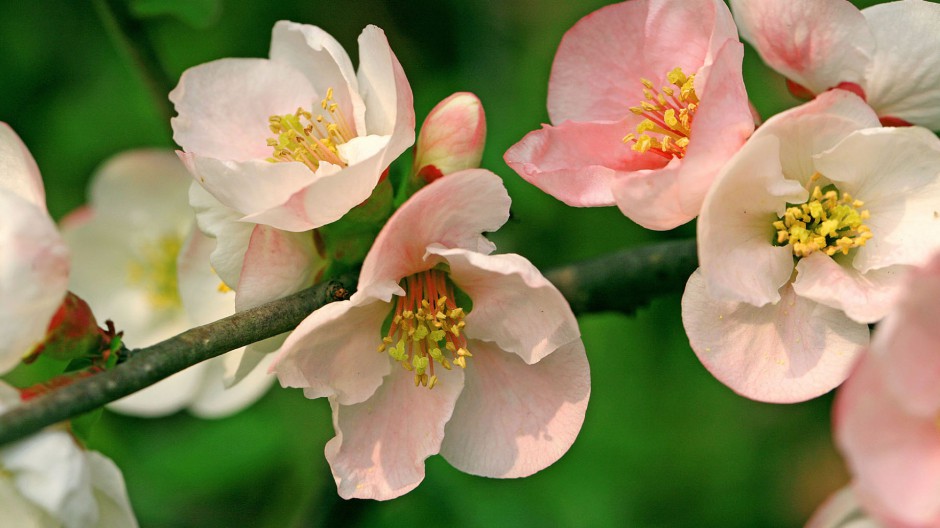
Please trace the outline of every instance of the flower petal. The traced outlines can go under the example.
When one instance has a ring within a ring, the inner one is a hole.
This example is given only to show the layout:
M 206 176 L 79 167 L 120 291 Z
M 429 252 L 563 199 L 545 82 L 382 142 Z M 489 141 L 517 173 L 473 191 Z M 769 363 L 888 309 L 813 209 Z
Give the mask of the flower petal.
M 450 268 L 450 277 L 456 285 L 470 296 L 474 306 L 466 318 L 468 337 L 493 342 L 501 349 L 517 355 L 527 364 L 536 363 L 559 348 L 579 339 L 580 333 L 576 320 L 567 302 L 558 290 L 526 258 L 513 254 L 487 255 L 461 249 L 448 249 L 435 245 L 428 247 L 428 254 L 442 256 Z
M 728 164 L 715 182 L 703 205 L 698 225 L 700 272 L 702 277 L 707 280 L 709 293 L 717 299 L 747 302 L 756 306 L 778 302 L 779 290 L 790 278 L 793 269 L 792 250 L 786 246 L 775 246 L 771 243 L 772 225 L 784 211 L 786 203 L 799 203 L 805 200 L 806 192 L 797 182 L 785 179 L 780 167 L 778 139 L 772 137 L 755 135 Z
M 682 301 L 682 318 L 691 346 L 707 369 L 718 379 L 739 394 L 755 400 L 778 403 L 800 402 L 820 395 L 839 385 L 848 375 L 860 347 L 868 343 L 868 327 L 850 320 L 843 313 L 798 296 L 788 284 L 782 288 L 780 302 L 759 307 L 744 303 L 718 301 L 707 295 L 705 279 L 698 270 L 689 279 Z
M 376 353 L 376 348 L 381 342 L 381 328 L 392 307 L 388 303 L 376 300 L 368 291 L 360 290 L 350 300 L 331 303 L 313 312 L 286 339 L 271 370 L 276 373 L 283 387 L 302 387 L 307 398 L 332 396 L 340 406 L 363 402 L 373 395 L 391 369 L 391 361 L 385 353 Z
M 181 153 L 180 157 L 197 181 L 222 204 L 237 211 L 255 223 L 262 222 L 250 218 L 274 210 L 279 213 L 265 223 L 281 229 L 296 231 L 304 231 L 316 227 L 297 213 L 291 214 L 289 200 L 298 192 L 306 188 L 318 178 L 337 171 L 323 163 L 316 173 L 300 162 L 283 162 L 273 163 L 262 160 L 250 160 L 242 162 L 220 160 L 189 153 Z
M 169 95 L 179 115 L 170 120 L 174 131 L 174 141 L 188 153 L 194 153 L 198 156 L 232 161 L 263 160 L 270 156 L 272 151 L 265 141 L 273 135 L 269 128 L 269 117 L 295 112 L 299 106 L 309 109 L 319 97 L 305 76 L 289 65 L 264 59 L 221 59 L 188 69 L 182 75 L 179 83 Z
M 724 2 L 717 0 L 656 0 L 649 2 L 649 9 L 644 30 L 645 45 L 643 49 L 647 71 L 652 71 L 653 76 L 646 76 L 652 80 L 662 79 L 670 71 L 679 66 L 687 73 L 698 71 L 710 56 L 729 41 L 738 42 L 737 32 L 731 18 L 731 14 Z
M 211 359 L 205 363 L 204 378 L 197 393 L 189 404 L 189 410 L 196 416 L 202 418 L 220 418 L 228 416 L 254 403 L 266 393 L 277 378 L 267 372 L 276 357 L 272 354 L 268 354 L 251 372 L 232 387 L 226 387 L 223 381 L 225 376 L 225 358 L 219 357 Z
M 67 289 L 69 268 L 69 251 L 44 208 L 37 206 L 11 191 L 0 189 L 0 211 L 4 212 L 4 221 L 0 223 L 0 246 L 3 250 L 0 260 L 0 374 L 11 370 L 32 347 L 44 338 L 48 324 L 64 298 Z
M 934 415 L 920 416 L 907 413 L 886 387 L 875 360 L 864 358 L 836 397 L 834 415 L 835 438 L 855 478 L 855 487 L 863 504 L 873 504 L 866 509 L 886 512 L 912 526 L 935 526 L 940 517 L 940 439 Z
M 549 466 L 565 454 L 575 440 L 582 425 L 590 393 L 590 376 L 583 343 L 578 339 L 559 349 L 536 364 L 528 365 L 513 354 L 505 352 L 495 345 L 474 340 L 470 345 L 474 355 L 464 372 L 465 384 L 451 419 L 447 424 L 441 454 L 457 469 L 471 474 L 502 478 L 514 478 L 528 476 Z
M 731 6 L 742 37 L 753 45 L 767 65 L 818 95 L 844 81 L 864 85 L 864 76 L 875 52 L 874 38 L 865 17 L 849 2 L 838 0 L 767 0 L 761 1 L 731 0 Z
M 186 408 L 197 394 L 204 380 L 207 364 L 203 363 L 191 366 L 137 392 L 131 394 L 109 404 L 107 409 L 120 413 L 134 416 L 151 418 L 170 415 Z M 189 328 L 187 323 L 182 329 Z
M 925 268 L 916 268 L 907 276 L 903 294 L 886 319 L 879 324 L 871 345 L 871 355 L 878 361 L 881 374 L 887 386 L 908 411 L 926 416 L 934 416 L 940 413 L 940 386 L 937 382 L 940 377 L 940 326 L 936 325 L 940 316 L 940 254 L 936 254 Z
M 505 162 L 527 181 L 547 193 L 569 205 L 579 207 L 609 206 L 615 203 L 611 188 L 616 176 L 621 172 L 661 168 L 667 161 L 657 156 L 646 155 L 633 150 L 622 142 L 624 135 L 635 127 L 639 119 L 631 114 L 626 118 L 613 122 L 579 122 L 567 121 L 555 126 L 545 125 L 542 129 L 531 132 L 507 151 L 504 156 Z
M 366 107 L 365 121 L 367 134 L 391 136 L 391 139 L 385 153 L 382 170 L 414 143 L 416 121 L 415 117 L 412 91 L 400 63 L 390 47 L 384 32 L 376 26 L 368 25 L 359 36 L 360 64 L 358 74 L 359 85 Z
M 319 98 L 324 98 L 329 89 L 333 89 L 333 98 L 344 116 L 353 116 L 355 128 L 359 136 L 366 133 L 364 104 L 359 92 L 359 84 L 349 56 L 338 41 L 319 27 L 282 20 L 277 22 L 273 29 L 269 55 L 272 61 L 283 63 L 304 74 Z M 314 112 L 320 108 L 306 108 Z
M 461 248 L 482 253 L 491 253 L 496 247 L 480 234 L 485 231 L 495 231 L 508 220 L 510 199 L 499 177 L 489 171 L 481 169 L 467 169 L 441 178 L 419 190 L 394 213 L 378 235 L 363 264 L 359 280 L 359 288 L 363 289 L 378 283 L 391 281 L 397 284 L 402 278 L 428 268 L 425 259 L 426 248 L 431 244 L 439 244 L 449 248 Z
M 902 2 L 890 2 L 861 10 L 872 31 L 876 49 L 865 86 L 869 102 L 879 115 L 895 117 L 936 130 L 940 129 L 940 71 L 936 51 L 940 46 L 940 6 L 933 2 L 907 0 Z
M 137 528 L 138 524 L 131 507 L 122 474 L 114 462 L 95 451 L 88 451 L 84 454 L 90 471 L 94 494 L 98 509 L 98 528 Z
M 424 478 L 424 460 L 431 455 L 438 453 L 444 436 L 444 424 L 450 419 L 457 399 L 463 387 L 463 373 L 458 370 L 449 371 L 441 369 L 439 373 L 440 381 L 432 390 L 414 386 L 412 374 L 397 367 L 384 381 L 371 399 L 355 405 L 341 405 L 331 398 L 336 436 L 327 443 L 325 451 L 341 497 L 386 500 L 398 497 L 415 488 Z
M 19 137 L 8 124 L 0 121 L 0 189 L 11 191 L 44 211 L 46 210 L 45 195 L 42 179 L 37 164 L 28 149 Z
M 852 265 L 861 272 L 897 264 L 919 265 L 925 263 L 930 254 L 940 246 L 940 139 L 928 131 L 917 127 L 900 128 L 879 128 L 859 131 L 850 135 L 830 151 L 818 156 L 816 166 L 827 177 L 838 184 L 840 189 L 863 201 L 872 216 L 865 222 L 871 229 L 873 236 L 856 254 Z
M 313 285 L 318 274 L 325 264 L 316 251 L 311 233 L 295 233 L 283 231 L 265 225 L 257 225 L 253 231 L 245 254 L 243 267 L 238 285 L 236 289 L 235 307 L 237 311 L 242 311 L 286 296 Z
M 851 319 L 860 323 L 875 323 L 884 317 L 893 307 L 895 299 L 899 293 L 904 275 L 910 268 L 906 266 L 890 266 L 862 274 L 849 265 L 841 265 L 832 258 L 820 252 L 815 252 L 810 255 L 802 258 L 796 266 L 797 276 L 793 284 L 794 292 L 800 296 L 844 312 Z
M 553 124 L 560 124 L 566 120 L 581 121 L 618 121 L 630 112 L 627 108 L 644 100 L 641 77 L 658 77 L 667 72 L 649 72 L 644 57 L 646 42 L 642 37 L 650 2 L 646 0 L 635 0 L 606 6 L 584 17 L 565 33 L 553 62 L 548 89 L 548 112 Z
M 229 288 L 234 289 L 238 285 L 245 254 L 255 225 L 247 222 L 240 222 L 241 214 L 223 205 L 213 196 L 194 181 L 190 188 L 189 200 L 195 212 L 199 229 L 208 236 L 216 239 L 216 245 L 209 258 L 212 269 Z
M 811 518 L 804 528 L 884 528 L 881 524 L 868 516 L 861 507 L 852 487 L 846 486 L 833 494 L 816 510 Z

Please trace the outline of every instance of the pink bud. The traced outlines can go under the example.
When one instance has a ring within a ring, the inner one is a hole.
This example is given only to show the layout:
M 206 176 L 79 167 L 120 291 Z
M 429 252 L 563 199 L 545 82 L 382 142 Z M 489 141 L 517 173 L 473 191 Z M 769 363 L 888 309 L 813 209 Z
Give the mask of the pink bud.
M 467 92 L 458 92 L 438 103 L 428 115 L 420 131 L 415 150 L 414 177 L 429 183 L 440 177 L 463 169 L 479 167 L 484 147 L 486 131 L 485 116 L 481 102 L 474 94 Z
M 93 313 L 86 302 L 69 291 L 49 323 L 45 340 L 33 350 L 29 357 L 33 358 L 41 354 L 65 361 L 99 353 L 102 346 L 102 336 Z

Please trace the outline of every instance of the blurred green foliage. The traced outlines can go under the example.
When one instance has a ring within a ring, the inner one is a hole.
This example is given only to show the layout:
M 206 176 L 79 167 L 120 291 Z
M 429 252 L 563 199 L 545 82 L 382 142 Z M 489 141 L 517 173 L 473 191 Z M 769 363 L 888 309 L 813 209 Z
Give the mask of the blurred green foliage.
M 142 527 L 290 526 L 660 526 L 798 527 L 827 495 L 848 480 L 832 445 L 829 430 L 830 396 L 800 405 L 778 406 L 755 403 L 736 396 L 707 373 L 690 350 L 680 322 L 678 295 L 661 299 L 632 318 L 614 314 L 593 314 L 580 319 L 592 369 L 593 393 L 584 427 L 576 444 L 559 463 L 528 479 L 501 481 L 463 475 L 437 456 L 428 461 L 426 481 L 410 495 L 385 503 L 339 500 L 322 449 L 333 433 L 327 401 L 307 401 L 299 391 L 275 389 L 256 406 L 226 420 L 204 421 L 182 414 L 154 421 L 106 413 L 92 435 L 91 445 L 112 457 L 123 470 Z M 334 35 L 356 60 L 356 37 L 366 23 L 383 27 L 411 82 L 419 123 L 434 104 L 455 91 L 476 92 L 486 108 L 489 134 L 483 165 L 502 176 L 513 199 L 513 220 L 493 237 L 502 252 L 519 252 L 542 269 L 652 240 L 694 235 L 694 224 L 663 234 L 640 229 L 614 209 L 572 209 L 534 189 L 504 165 L 502 152 L 547 119 L 545 104 L 548 75 L 555 50 L 565 30 L 604 2 L 419 0 L 403 3 L 368 0 L 337 3 L 212 0 L 114 0 L 138 20 L 133 40 L 151 42 L 164 72 L 172 84 L 186 68 L 222 57 L 266 57 L 272 24 L 280 18 L 319 25 Z M 31 3 L 4 1 L 0 21 L 0 119 L 9 123 L 30 147 L 46 180 L 49 209 L 57 219 L 83 202 L 86 183 L 102 160 L 125 149 L 147 146 L 173 147 L 170 128 L 127 55 L 117 49 L 89 3 L 37 0 Z M 749 93 L 764 118 L 795 104 L 779 75 L 770 72 L 749 48 L 744 69 Z

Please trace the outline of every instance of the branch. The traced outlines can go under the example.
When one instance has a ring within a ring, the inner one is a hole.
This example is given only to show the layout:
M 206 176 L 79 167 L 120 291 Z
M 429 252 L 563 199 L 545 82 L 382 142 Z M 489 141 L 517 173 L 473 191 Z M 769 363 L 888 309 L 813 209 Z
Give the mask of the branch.
M 142 389 L 186 368 L 234 349 L 292 330 L 312 311 L 333 301 L 347 298 L 355 287 L 356 277 L 344 276 L 284 298 L 203 326 L 197 327 L 155 345 L 130 352 L 128 360 L 105 372 L 77 380 L 69 385 L 29 401 L 0 416 L 0 445 L 20 439 L 47 426 L 96 409 L 108 403 Z M 631 314 L 658 296 L 682 291 L 686 281 L 697 265 L 695 240 L 682 240 L 659 243 L 623 250 L 613 254 L 551 270 L 546 275 L 568 300 L 576 314 L 613 310 Z
M 252 343 L 290 331 L 314 310 L 336 300 L 348 298 L 350 287 L 356 280 L 352 277 L 343 277 L 341 281 L 332 281 L 315 286 L 284 298 L 187 331 L 150 347 L 131 351 L 129 359 L 110 370 L 84 378 L 14 408 L 0 416 L 0 445 L 22 438 L 47 426 L 96 409 L 108 403 L 140 390 L 200 362 Z

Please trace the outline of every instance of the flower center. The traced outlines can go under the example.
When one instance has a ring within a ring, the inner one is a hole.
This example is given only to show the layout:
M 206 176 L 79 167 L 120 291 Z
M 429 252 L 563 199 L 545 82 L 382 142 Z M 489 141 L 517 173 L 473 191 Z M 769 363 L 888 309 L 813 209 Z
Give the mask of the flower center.
M 667 74 L 667 79 L 670 85 L 664 86 L 657 93 L 652 82 L 646 78 L 640 80 L 644 87 L 643 92 L 646 100 L 629 109 L 635 114 L 641 115 L 646 118 L 637 125 L 636 132 L 626 135 L 623 139 L 624 143 L 633 142 L 632 149 L 641 153 L 651 152 L 668 159 L 684 157 L 689 140 L 693 118 L 699 103 L 694 87 L 695 74 L 686 76 L 678 66 Z
M 404 278 L 406 295 L 398 298 L 388 333 L 378 348 L 379 353 L 386 352 L 406 370 L 414 372 L 415 387 L 421 385 L 431 389 L 437 384 L 439 378 L 434 374 L 435 362 L 449 371 L 451 367 L 451 361 L 462 368 L 466 367 L 467 358 L 472 356 L 467 347 L 467 339 L 461 332 L 465 325 L 465 311 L 455 303 L 454 289 L 445 272 L 437 269 L 432 269 Z
M 181 305 L 177 279 L 177 258 L 181 249 L 182 241 L 178 236 L 164 236 L 155 241 L 144 243 L 128 265 L 127 276 L 128 282 L 133 285 L 142 285 L 147 291 L 148 299 L 155 308 L 162 309 L 176 308 Z
M 840 253 L 847 255 L 851 249 L 863 246 L 873 236 L 869 228 L 862 222 L 870 217 L 868 210 L 859 210 L 865 203 L 854 199 L 849 193 L 840 193 L 833 184 L 822 187 L 815 185 L 807 203 L 789 206 L 783 216 L 772 224 L 776 232 L 775 246 L 791 245 L 795 257 L 804 257 L 821 250 L 830 256 Z M 822 177 L 818 172 L 809 179 L 811 185 Z
M 321 161 L 345 167 L 346 163 L 340 156 L 337 147 L 356 136 L 338 105 L 333 99 L 333 89 L 329 88 L 325 97 L 319 104 L 326 115 L 322 113 L 315 115 L 300 107 L 292 114 L 274 115 L 269 118 L 269 128 L 277 137 L 267 139 L 267 144 L 274 149 L 272 157 L 268 158 L 269 162 L 298 161 L 308 166 L 311 170 L 316 171 Z

